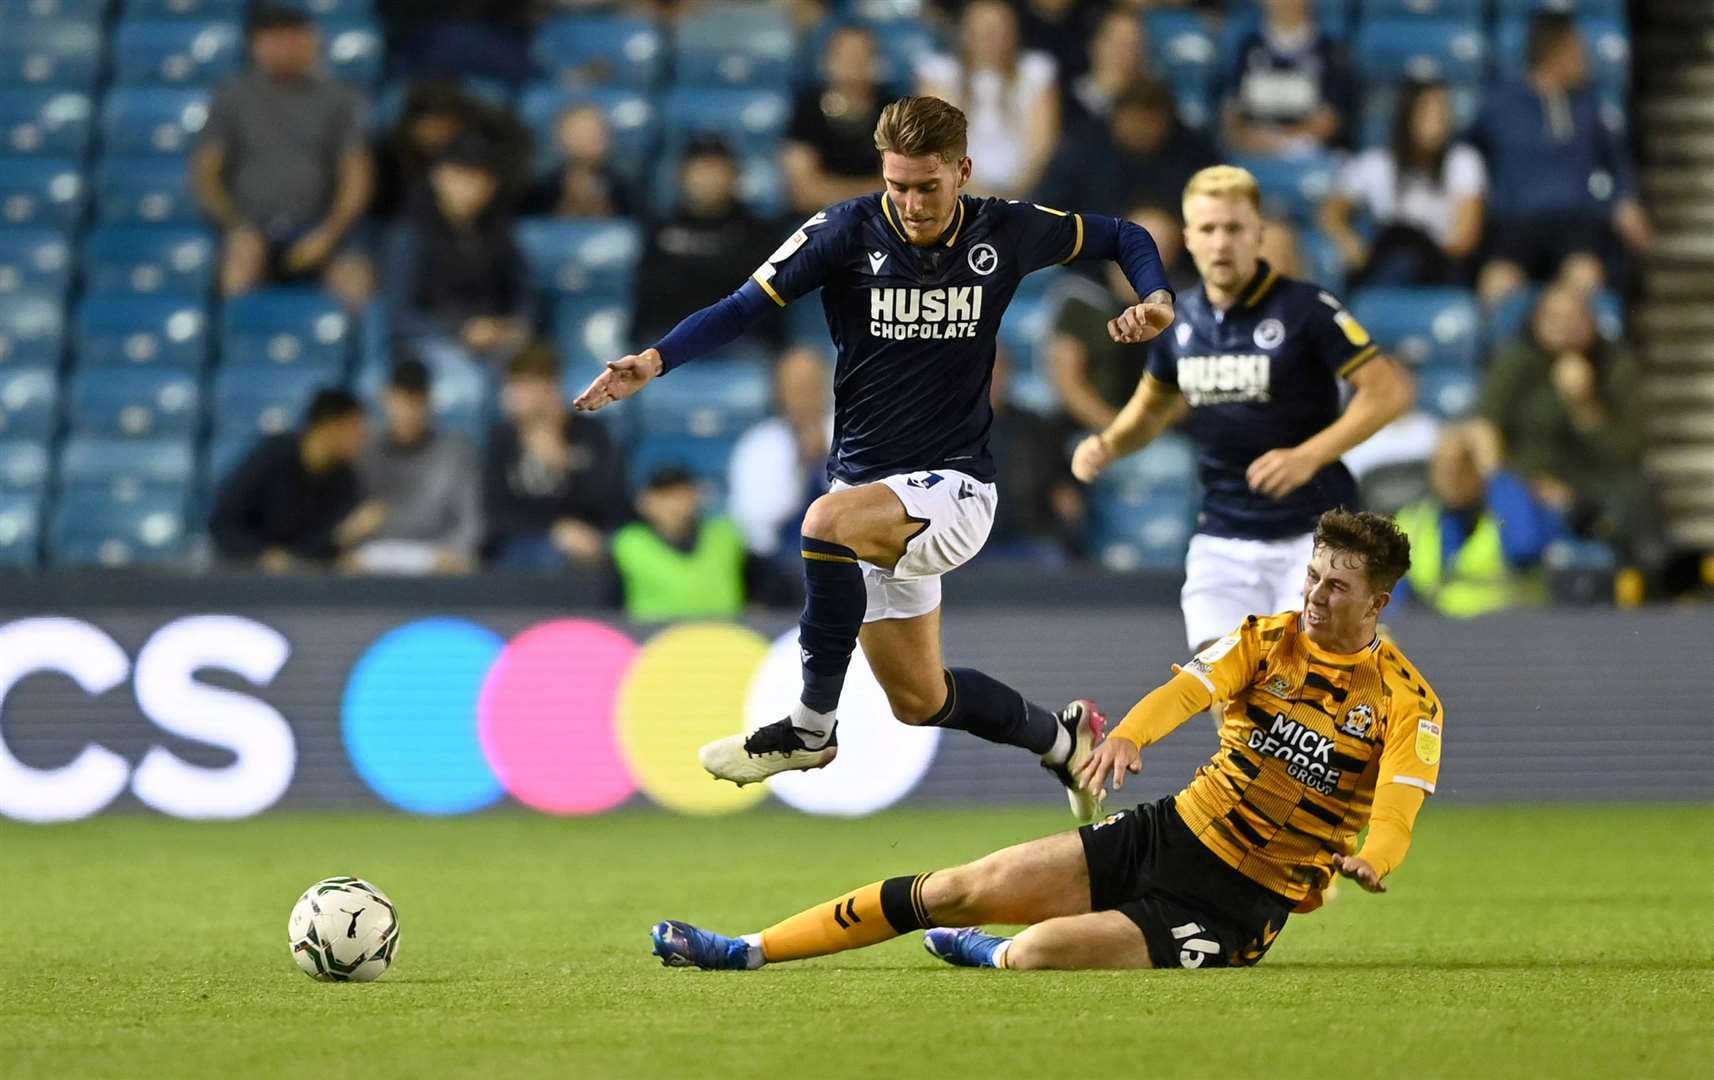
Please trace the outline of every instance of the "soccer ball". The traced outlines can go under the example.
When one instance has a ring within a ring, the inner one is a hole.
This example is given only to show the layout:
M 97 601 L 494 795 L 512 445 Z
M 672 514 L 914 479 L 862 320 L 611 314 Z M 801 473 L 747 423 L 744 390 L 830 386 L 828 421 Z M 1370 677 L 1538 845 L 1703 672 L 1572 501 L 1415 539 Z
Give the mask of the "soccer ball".
M 396 955 L 399 941 L 399 923 L 394 905 L 384 893 L 369 882 L 353 877 L 332 877 L 316 883 L 303 893 L 292 909 L 288 925 L 288 939 L 294 960 L 307 975 L 320 980 L 365 982 L 375 980 L 385 972 Z

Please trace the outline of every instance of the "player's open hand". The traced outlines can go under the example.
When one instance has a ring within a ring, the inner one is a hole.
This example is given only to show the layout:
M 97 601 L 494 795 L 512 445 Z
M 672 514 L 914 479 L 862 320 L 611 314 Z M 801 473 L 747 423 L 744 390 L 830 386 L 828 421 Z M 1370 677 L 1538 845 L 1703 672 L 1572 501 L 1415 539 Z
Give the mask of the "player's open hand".
M 1271 450 L 1257 458 L 1251 463 L 1246 473 L 1246 479 L 1252 490 L 1269 498 L 1281 499 L 1303 486 L 1319 471 L 1319 464 L 1296 447 Z
M 1076 479 L 1083 483 L 1091 483 L 1113 461 L 1114 453 L 1100 434 L 1086 436 L 1075 449 L 1072 461 L 1072 472 Z
M 1127 773 L 1141 773 L 1140 749 L 1127 738 L 1108 737 L 1097 747 L 1074 778 L 1082 789 L 1090 793 L 1102 791 L 1110 778 L 1115 791 L 1122 787 Z
M 1128 344 L 1146 342 L 1154 338 L 1171 325 L 1174 319 L 1174 308 L 1170 301 L 1146 301 L 1128 308 L 1108 324 L 1109 336 L 1114 342 Z
M 1333 857 L 1333 866 L 1341 875 L 1356 881 L 1361 888 L 1370 893 L 1385 893 L 1387 889 L 1379 876 L 1368 862 L 1358 856 L 1346 856 L 1335 853 Z
M 629 355 L 610 363 L 572 403 L 578 411 L 595 411 L 605 406 L 632 396 L 663 371 L 663 360 L 657 349 L 649 348 L 639 354 Z

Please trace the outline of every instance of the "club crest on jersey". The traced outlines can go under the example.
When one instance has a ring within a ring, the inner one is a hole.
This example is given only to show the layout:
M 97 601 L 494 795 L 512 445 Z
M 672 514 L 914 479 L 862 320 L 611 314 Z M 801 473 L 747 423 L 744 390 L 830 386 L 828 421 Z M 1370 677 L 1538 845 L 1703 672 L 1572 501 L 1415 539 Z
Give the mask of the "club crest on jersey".
M 1290 681 L 1282 674 L 1277 674 L 1259 687 L 1262 692 L 1286 700 L 1291 700 L 1292 689 Z
M 1258 323 L 1253 334 L 1254 343 L 1259 349 L 1270 350 L 1278 347 L 1285 339 L 1286 334 L 1284 324 L 1277 318 L 1267 318 Z
M 967 257 L 968 265 L 973 272 L 985 276 L 992 273 L 998 267 L 998 257 L 996 249 L 989 243 L 980 243 L 971 248 Z
M 1354 706 L 1347 711 L 1339 727 L 1340 732 L 1365 740 L 1370 739 L 1370 732 L 1375 722 L 1375 711 L 1370 705 L 1363 703 Z

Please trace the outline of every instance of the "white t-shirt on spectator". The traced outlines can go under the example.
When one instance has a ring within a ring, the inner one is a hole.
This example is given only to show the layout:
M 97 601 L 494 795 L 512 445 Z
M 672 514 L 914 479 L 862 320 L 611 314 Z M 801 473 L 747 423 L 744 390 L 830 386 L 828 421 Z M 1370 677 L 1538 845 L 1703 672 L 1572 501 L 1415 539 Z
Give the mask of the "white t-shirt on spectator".
M 1377 225 L 1402 224 L 1416 226 L 1442 245 L 1450 241 L 1457 207 L 1466 199 L 1484 195 L 1487 184 L 1486 172 L 1480 153 L 1468 144 L 1459 143 L 1449 147 L 1438 186 L 1419 174 L 1411 176 L 1400 190 L 1392 153 L 1384 148 L 1369 148 L 1348 161 L 1340 172 L 1337 187 L 1341 194 L 1366 208 Z
M 1055 60 L 1045 52 L 1025 51 L 1019 58 L 1016 74 L 1009 88 L 999 72 L 987 68 L 976 72 L 969 79 L 969 101 L 952 101 L 965 111 L 968 122 L 968 142 L 973 163 L 972 185 L 979 190 L 1014 190 L 1027 161 L 1023 118 L 1037 108 L 1044 96 L 1057 93 Z M 918 77 L 923 84 L 957 97 L 964 86 L 963 64 L 957 57 L 945 54 L 931 54 L 919 61 Z
M 790 516 L 802 512 L 810 478 L 799 455 L 797 440 L 790 422 L 777 415 L 758 422 L 744 432 L 735 445 L 729 464 L 726 512 L 739 526 L 750 552 L 770 557 L 778 551 L 783 527 Z M 831 440 L 831 418 L 827 431 Z

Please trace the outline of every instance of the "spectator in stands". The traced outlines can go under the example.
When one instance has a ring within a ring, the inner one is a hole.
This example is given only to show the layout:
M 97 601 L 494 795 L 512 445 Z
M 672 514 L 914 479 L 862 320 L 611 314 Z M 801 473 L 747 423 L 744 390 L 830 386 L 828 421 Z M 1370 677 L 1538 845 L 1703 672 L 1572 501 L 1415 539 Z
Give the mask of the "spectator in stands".
M 1017 14 L 1002 0 L 973 0 L 964 8 L 960 30 L 961 44 L 957 55 L 934 54 L 921 60 L 918 72 L 919 92 L 947 100 L 967 113 L 970 145 L 979 148 L 970 183 L 971 193 L 1016 198 L 1035 189 L 1052 155 L 1060 130 L 1059 97 L 1054 60 L 1048 54 L 1021 48 Z
M 1523 287 L 1525 283 L 1562 277 L 1592 292 L 1612 277 L 1615 267 L 1614 235 L 1633 253 L 1647 247 L 1651 228 L 1637 198 L 1632 164 L 1621 133 L 1608 124 L 1596 89 L 1589 84 L 1584 43 L 1572 15 L 1542 12 L 1531 19 L 1527 41 L 1528 74 L 1524 80 L 1500 84 L 1489 93 L 1477 121 L 1476 136 L 1491 178 L 1490 214 L 1492 221 L 1490 259 L 1480 274 L 1477 291 L 1489 303 Z
M 464 135 L 476 134 L 496 148 L 496 166 L 502 178 L 502 201 L 509 201 L 520 189 L 530 170 L 533 147 L 529 133 L 511 114 L 470 96 L 456 81 L 442 78 L 414 82 L 408 88 L 398 119 L 382 143 L 375 210 L 381 217 L 392 218 L 429 194 L 429 172 L 444 152 Z
M 1068 278 L 1046 346 L 1048 372 L 1067 422 L 1087 431 L 1105 431 L 1132 396 L 1145 371 L 1148 349 L 1113 342 L 1107 328 L 1113 312 L 1125 309 L 1134 293 L 1122 271 L 1115 264 L 1103 281 L 1078 276 Z M 1142 215 L 1135 212 L 1130 219 L 1141 223 Z
M 762 263 L 779 241 L 776 228 L 739 202 L 739 162 L 729 147 L 715 137 L 696 140 L 686 150 L 680 169 L 679 205 L 671 213 L 651 224 L 637 276 L 634 339 L 652 342 L 667 333 L 686 312 L 698 310 L 725 297 L 742 279 L 742 275 Z M 769 330 L 777 333 L 777 321 L 769 323 Z
M 554 125 L 554 138 L 560 164 L 528 190 L 522 209 L 525 214 L 581 218 L 604 218 L 629 215 L 634 211 L 630 192 L 613 165 L 613 136 L 605 113 L 598 105 L 574 105 L 560 114 Z
M 1443 285 L 1468 281 L 1475 275 L 1468 262 L 1481 238 L 1486 176 L 1480 153 L 1466 143 L 1454 141 L 1451 101 L 1444 85 L 1437 82 L 1409 82 L 1398 92 L 1389 147 L 1370 147 L 1347 162 L 1339 173 L 1336 191 L 1322 206 L 1321 221 L 1349 269 L 1348 289 L 1370 284 Z M 1372 240 L 1366 242 L 1353 223 L 1359 208 L 1376 227 Z
M 1644 418 L 1638 367 L 1628 348 L 1600 337 L 1587 297 L 1577 286 L 1562 282 L 1544 289 L 1524 336 L 1494 356 L 1483 383 L 1480 413 L 1498 429 L 1509 466 L 1529 479 L 1545 502 L 1564 513 L 1575 532 L 1610 543 L 1631 563 L 1653 574 L 1670 558 L 1658 503 L 1643 473 Z
M 368 572 L 413 574 L 466 573 L 474 569 L 482 535 L 480 477 L 474 450 L 464 439 L 434 430 L 429 369 L 420 359 L 406 358 L 394 364 L 381 400 L 386 429 L 369 445 L 357 467 L 362 497 L 385 508 L 384 522 L 372 538 L 354 551 L 350 560 L 354 568 Z
M 1044 52 L 1054 60 L 1058 78 L 1066 84 L 1086 71 L 1091 63 L 1086 44 L 1104 10 L 1109 6 L 1106 0 L 1022 0 L 1014 5 L 1019 15 L 1020 37 L 1033 48 Z
M 417 200 L 390 242 L 388 286 L 395 340 L 436 364 L 502 365 L 530 340 L 531 325 L 524 262 L 512 236 L 512 219 L 498 199 L 501 182 L 492 149 L 480 135 L 466 132 L 445 150 L 429 171 L 430 190 Z
M 1113 9 L 1102 18 L 1087 43 L 1088 69 L 1070 81 L 1066 93 L 1066 129 L 1068 133 L 1104 130 L 1120 96 L 1134 83 L 1146 76 L 1145 57 L 1148 42 L 1145 25 L 1135 12 Z
M 877 54 L 872 35 L 861 26 L 843 26 L 832 33 L 827 42 L 821 66 L 822 83 L 799 92 L 785 137 L 781 158 L 794 210 L 807 215 L 836 203 L 877 190 L 879 169 L 873 134 L 886 96 L 876 81 Z
M 269 573 L 283 573 L 301 565 L 326 566 L 373 535 L 385 524 L 386 510 L 376 502 L 361 503 L 355 465 L 368 438 L 363 405 L 343 388 L 318 391 L 307 409 L 301 431 L 273 435 L 259 442 L 220 487 L 208 526 L 214 545 L 221 558 L 254 565 Z
M 357 244 L 356 228 L 371 199 L 374 172 L 366 141 L 362 102 L 356 93 L 316 72 L 321 39 L 314 23 L 302 10 L 263 1 L 251 8 L 248 27 L 253 69 L 227 83 L 215 95 L 192 164 L 192 183 L 204 210 L 224 234 L 219 279 L 222 295 L 237 296 L 268 282 L 318 278 L 348 306 L 361 306 L 373 290 L 373 269 Z
M 1316 153 L 1341 144 L 1354 101 L 1352 76 L 1342 47 L 1319 27 L 1308 0 L 1263 0 L 1261 24 L 1241 40 L 1226 88 L 1224 118 L 1227 144 L 1240 153 L 1262 156 L 1298 156 Z
M 1514 606 L 1544 603 L 1548 597 L 1541 562 L 1548 545 L 1565 534 L 1564 523 L 1559 515 L 1534 495 L 1527 480 L 1502 465 L 1498 438 L 1487 424 L 1477 422 L 1450 425 L 1443 430 L 1430 464 L 1430 495 L 1400 510 L 1395 519 L 1411 540 L 1411 567 L 1401 586 L 1403 591 L 1449 617 L 1470 617 Z
M 635 503 L 639 520 L 621 527 L 612 538 L 611 553 L 622 587 L 625 611 L 630 618 L 643 622 L 698 618 L 733 618 L 742 612 L 747 598 L 746 575 L 749 559 L 740 529 L 726 516 L 704 517 L 701 494 L 693 477 L 681 467 L 669 466 L 652 473 Z
M 1007 495 L 1000 501 L 986 547 L 990 555 L 1061 563 L 1073 552 L 1084 516 L 1084 492 L 1070 472 L 1068 432 L 1061 426 L 1011 400 L 1012 364 L 1003 348 L 997 352 L 990 388 L 990 401 L 995 412 L 989 440 L 997 468 L 1007 479 Z
M 774 372 L 777 414 L 755 424 L 739 438 L 730 461 L 727 507 L 743 533 L 748 549 L 761 556 L 784 558 L 794 569 L 799 559 L 799 539 L 803 514 L 814 499 L 828 490 L 826 462 L 831 440 L 830 377 L 827 366 L 815 350 L 800 346 L 784 354 Z
M 1215 149 L 1205 137 L 1186 126 L 1180 119 L 1169 87 L 1157 80 L 1145 79 L 1129 85 L 1115 102 L 1106 127 L 1065 138 L 1043 184 L 1041 196 L 1048 205 L 1118 215 L 1139 204 L 1176 207 L 1181 201 L 1184 186 L 1195 172 L 1217 161 Z
M 491 430 L 484 471 L 483 491 L 489 550 L 498 567 L 546 571 L 570 564 L 599 566 L 606 557 L 607 533 L 625 518 L 624 462 L 610 440 L 603 422 L 574 413 L 568 408 L 560 382 L 560 365 L 550 348 L 537 343 L 510 360 L 501 399 L 505 419 Z

